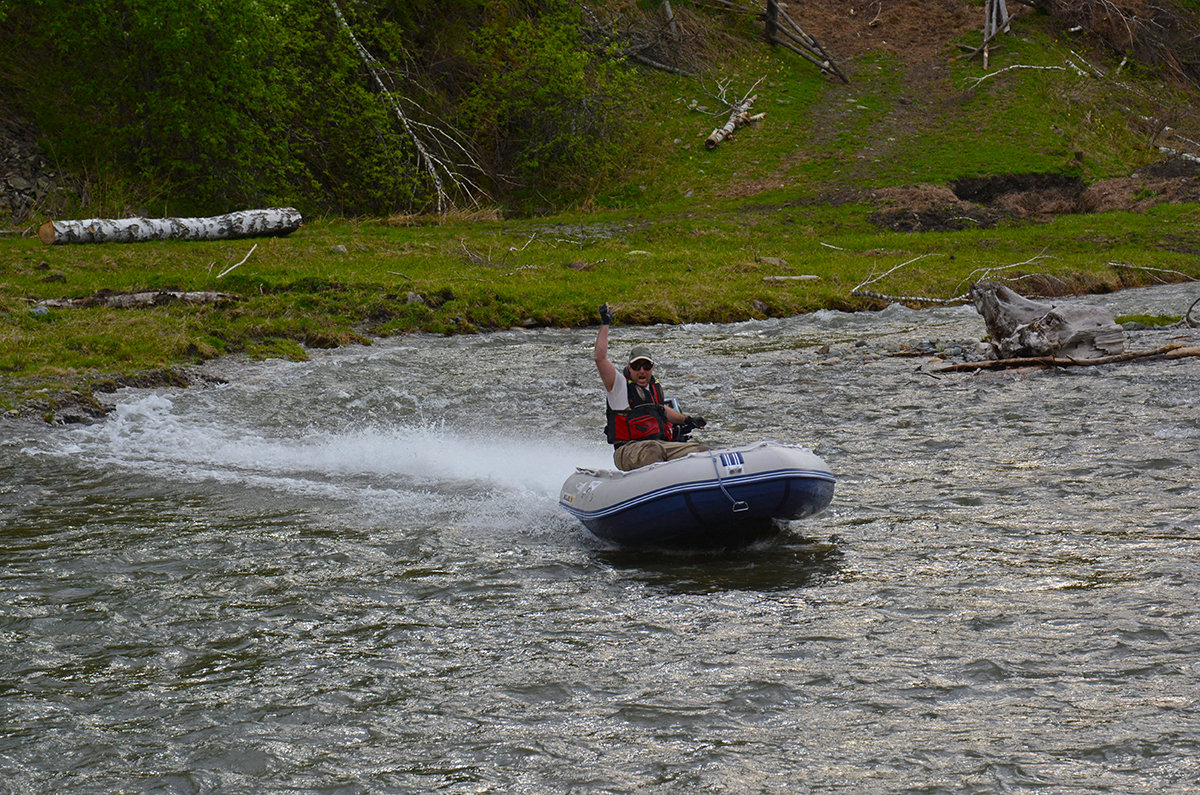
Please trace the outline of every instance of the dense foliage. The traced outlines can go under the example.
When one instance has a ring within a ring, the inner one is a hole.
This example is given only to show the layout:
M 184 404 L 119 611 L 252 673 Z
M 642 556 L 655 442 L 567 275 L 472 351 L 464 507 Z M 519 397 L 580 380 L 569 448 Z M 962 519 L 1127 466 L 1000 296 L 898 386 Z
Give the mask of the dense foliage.
M 88 175 L 92 191 L 102 184 L 115 194 L 108 204 L 150 202 L 175 212 L 223 211 L 249 205 L 288 202 L 309 213 L 373 214 L 427 210 L 436 202 L 432 157 L 496 200 L 510 204 L 569 190 L 577 195 L 581 163 L 602 170 L 622 95 L 624 68 L 600 48 L 581 48 L 579 6 L 560 0 L 489 2 L 479 0 L 0 0 L 0 102 L 41 131 L 45 149 L 65 170 Z M 441 187 L 454 193 L 452 179 Z
M 663 31 L 660 3 L 645 0 L 224 0 L 0 0 L 0 121 L 19 119 L 41 136 L 41 149 L 67 174 L 75 175 L 74 194 L 58 192 L 38 208 L 43 214 L 206 213 L 273 204 L 295 205 L 306 215 L 386 215 L 436 210 L 483 201 L 511 211 L 542 211 L 587 203 L 625 189 L 613 176 L 653 161 L 636 136 L 650 124 L 637 125 L 637 100 L 651 95 L 645 84 L 637 87 L 621 50 L 642 53 Z M 1087 29 L 1110 50 L 1165 73 L 1191 92 L 1200 86 L 1200 64 L 1195 58 L 1200 0 L 1029 0 L 1063 29 Z M 723 33 L 705 40 L 692 27 L 684 38 L 698 51 L 728 47 L 726 36 L 738 15 L 712 10 L 712 3 L 676 3 L 689 21 L 712 18 Z M 657 162 L 645 185 L 674 184 Z M 757 19 L 742 32 L 745 41 L 762 42 Z M 688 89 L 711 94 L 707 76 Z M 1044 123 L 1035 134 L 1044 135 L 1059 127 Z M 875 89 L 869 81 L 855 85 L 859 92 Z M 809 163 L 810 183 L 820 179 Z M 1184 101 L 1178 113 L 1194 112 Z

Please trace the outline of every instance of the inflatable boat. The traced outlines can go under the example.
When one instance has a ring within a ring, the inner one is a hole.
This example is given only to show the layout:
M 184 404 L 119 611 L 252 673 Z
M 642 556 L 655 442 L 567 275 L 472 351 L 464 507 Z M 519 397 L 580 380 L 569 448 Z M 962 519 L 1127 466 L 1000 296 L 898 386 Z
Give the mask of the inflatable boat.
M 826 463 L 806 447 L 767 441 L 749 445 L 709 451 L 628 471 L 578 469 L 563 484 L 558 502 L 599 538 L 625 547 L 728 548 L 742 547 L 779 533 L 784 522 L 810 517 L 827 507 L 832 501 L 835 479 Z

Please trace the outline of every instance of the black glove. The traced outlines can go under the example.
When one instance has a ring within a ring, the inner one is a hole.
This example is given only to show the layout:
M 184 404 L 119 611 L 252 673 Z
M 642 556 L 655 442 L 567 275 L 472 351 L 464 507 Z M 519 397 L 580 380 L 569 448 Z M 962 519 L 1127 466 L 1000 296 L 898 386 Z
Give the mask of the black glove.
M 685 418 L 686 423 L 689 424 L 695 428 L 704 428 L 707 424 L 706 418 L 699 416 L 689 416 Z
M 607 302 L 599 308 L 600 321 L 602 325 L 612 325 L 613 321 L 613 317 L 611 308 Z

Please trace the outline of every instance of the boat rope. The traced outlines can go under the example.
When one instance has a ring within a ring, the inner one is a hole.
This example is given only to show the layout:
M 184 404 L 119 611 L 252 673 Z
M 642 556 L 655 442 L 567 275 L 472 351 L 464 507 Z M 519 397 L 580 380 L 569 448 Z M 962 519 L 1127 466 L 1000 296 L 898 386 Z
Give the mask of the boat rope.
M 713 463 L 716 476 L 719 487 L 724 495 L 730 500 L 733 513 L 743 512 L 749 509 L 748 503 L 734 498 L 725 487 L 716 455 L 711 455 L 710 457 Z

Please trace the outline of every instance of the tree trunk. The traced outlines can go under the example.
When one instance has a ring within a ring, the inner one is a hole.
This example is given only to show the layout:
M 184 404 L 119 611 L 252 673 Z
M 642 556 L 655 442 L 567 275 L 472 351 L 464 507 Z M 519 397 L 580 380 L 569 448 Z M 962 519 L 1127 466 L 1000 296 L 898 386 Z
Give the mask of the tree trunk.
M 301 214 L 292 207 L 241 211 L 208 218 L 148 218 L 102 219 L 47 221 L 40 226 L 38 234 L 43 243 L 57 245 L 77 243 L 140 242 L 171 239 L 188 240 L 220 240 L 253 237 L 286 235 L 299 228 L 303 222 Z
M 972 285 L 969 292 L 972 302 L 983 317 L 998 358 L 1057 357 L 1079 359 L 1096 359 L 1121 353 L 1124 349 L 1125 337 L 1123 328 L 1116 324 L 1111 312 L 1097 307 L 1055 305 L 1029 300 L 997 282 L 981 281 Z
M 240 300 L 240 295 L 213 291 L 160 291 L 133 293 L 110 293 L 102 291 L 94 295 L 78 298 L 47 299 L 37 302 L 38 306 L 57 308 L 83 308 L 100 306 L 114 308 L 133 308 L 165 305 L 174 302 L 190 304 L 218 303 L 227 301 Z

